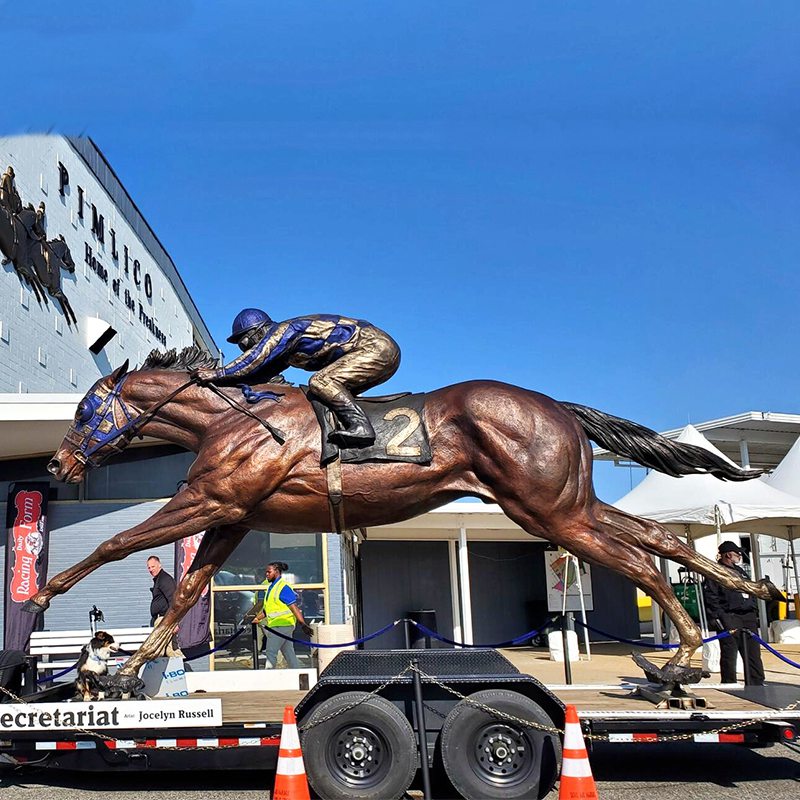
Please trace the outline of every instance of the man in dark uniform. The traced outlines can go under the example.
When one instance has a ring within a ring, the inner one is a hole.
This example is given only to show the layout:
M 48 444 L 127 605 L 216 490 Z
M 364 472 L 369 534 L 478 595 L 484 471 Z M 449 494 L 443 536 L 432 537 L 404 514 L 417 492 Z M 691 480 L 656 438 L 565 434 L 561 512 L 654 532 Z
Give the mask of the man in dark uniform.
M 238 345 L 244 354 L 220 369 L 199 369 L 191 373 L 202 382 L 240 382 L 245 378 L 263 382 L 292 366 L 316 372 L 309 380 L 309 390 L 333 411 L 344 429 L 330 433 L 329 440 L 341 446 L 364 446 L 374 442 L 375 433 L 367 417 L 355 403 L 353 396 L 389 379 L 399 367 L 400 353 L 398 346 L 390 336 L 368 322 L 335 315 L 316 314 L 275 322 L 262 310 L 249 308 L 240 312 L 234 320 L 232 333 L 228 341 Z
M 736 683 L 737 652 L 747 659 L 746 682 L 752 685 L 764 685 L 764 673 L 759 644 L 751 638 L 747 631 L 758 633 L 757 601 L 749 594 L 725 588 L 715 581 L 706 578 L 703 587 L 705 604 L 709 625 L 718 631 L 737 630 L 733 635 L 719 640 L 721 655 L 721 683 Z M 732 541 L 723 541 L 718 548 L 718 562 L 741 578 L 750 579 L 739 565 L 742 561 L 743 550 Z
M 163 568 L 159 558 L 154 555 L 147 559 L 147 570 L 153 578 L 152 597 L 150 605 L 150 625 L 155 625 L 160 618 L 164 616 L 169 608 L 176 590 L 176 583 L 173 577 Z

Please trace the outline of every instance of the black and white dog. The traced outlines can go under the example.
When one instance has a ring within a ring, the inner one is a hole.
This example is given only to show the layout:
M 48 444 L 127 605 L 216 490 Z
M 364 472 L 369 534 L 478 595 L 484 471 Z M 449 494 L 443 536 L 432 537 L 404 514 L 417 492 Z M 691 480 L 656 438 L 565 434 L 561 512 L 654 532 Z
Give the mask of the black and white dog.
M 97 631 L 88 644 L 83 647 L 77 665 L 77 671 L 76 686 L 78 695 L 85 701 L 98 699 L 103 690 L 99 677 L 108 674 L 107 660 L 120 649 L 110 634 L 104 631 Z

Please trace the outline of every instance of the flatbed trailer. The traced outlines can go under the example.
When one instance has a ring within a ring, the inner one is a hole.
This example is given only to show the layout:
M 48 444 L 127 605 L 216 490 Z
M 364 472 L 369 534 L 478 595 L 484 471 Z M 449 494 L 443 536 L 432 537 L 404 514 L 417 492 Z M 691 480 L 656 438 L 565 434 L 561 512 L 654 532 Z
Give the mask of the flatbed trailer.
M 598 741 L 613 743 L 683 741 L 763 746 L 795 740 L 800 732 L 800 687 L 786 684 L 746 689 L 697 688 L 709 707 L 698 709 L 663 709 L 632 695 L 627 686 L 547 686 L 518 670 L 496 650 L 401 650 L 393 651 L 350 651 L 339 654 L 310 691 L 276 691 L 199 693 L 188 698 L 220 709 L 214 723 L 172 726 L 167 718 L 142 728 L 11 730 L 4 723 L 5 704 L 0 704 L 0 762 L 72 770 L 119 770 L 276 769 L 284 706 L 296 708 L 307 772 L 313 788 L 323 798 L 344 799 L 400 797 L 422 775 L 414 673 L 418 674 L 425 731 L 424 741 L 433 797 L 498 798 L 545 797 L 558 778 L 565 705 L 576 705 L 589 747 Z M 22 698 L 36 710 L 61 707 L 73 690 L 68 684 Z M 180 708 L 185 699 L 160 700 L 159 708 Z M 124 701 L 135 711 L 146 701 Z M 105 708 L 101 700 L 93 708 Z

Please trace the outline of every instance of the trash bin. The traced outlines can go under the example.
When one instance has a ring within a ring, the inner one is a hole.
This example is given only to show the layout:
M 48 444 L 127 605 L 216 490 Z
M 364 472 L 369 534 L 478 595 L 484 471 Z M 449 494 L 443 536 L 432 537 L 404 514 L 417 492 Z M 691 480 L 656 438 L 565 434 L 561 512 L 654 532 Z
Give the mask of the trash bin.
M 437 632 L 436 611 L 432 609 L 410 611 L 405 614 L 407 618 L 424 626 L 429 630 L 433 632 Z M 414 625 L 409 625 L 409 642 L 411 648 L 420 649 L 430 649 L 432 645 L 431 637 L 423 632 Z

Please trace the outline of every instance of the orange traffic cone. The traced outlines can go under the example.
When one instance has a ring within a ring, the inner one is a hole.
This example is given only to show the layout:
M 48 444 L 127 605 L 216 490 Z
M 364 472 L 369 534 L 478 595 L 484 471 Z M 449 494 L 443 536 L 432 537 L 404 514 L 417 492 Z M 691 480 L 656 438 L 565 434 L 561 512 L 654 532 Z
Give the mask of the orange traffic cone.
M 561 775 L 559 787 L 559 800 L 597 800 L 598 796 L 579 720 L 575 706 L 568 704 L 566 708 L 565 731 L 563 749 Z
M 285 706 L 275 784 L 271 800 L 310 800 L 310 794 L 301 749 L 294 710 L 292 706 Z

